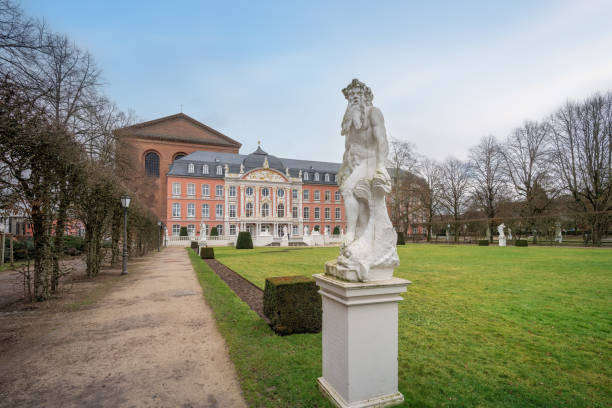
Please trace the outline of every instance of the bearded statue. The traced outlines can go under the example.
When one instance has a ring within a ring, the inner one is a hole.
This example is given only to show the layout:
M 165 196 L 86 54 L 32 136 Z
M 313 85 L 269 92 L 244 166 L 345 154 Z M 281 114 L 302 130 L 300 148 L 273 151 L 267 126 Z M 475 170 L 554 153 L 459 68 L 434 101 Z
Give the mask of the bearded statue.
M 339 258 L 326 264 L 326 273 L 351 281 L 367 281 L 388 279 L 392 278 L 394 268 L 400 264 L 396 249 L 397 235 L 388 216 L 385 197 L 391 190 L 391 181 L 385 166 L 388 150 L 388 144 L 383 116 L 380 110 L 372 105 L 373 95 L 370 88 L 355 78 L 342 92 L 349 103 L 341 124 L 341 135 L 345 137 L 345 150 L 341 167 L 338 173 L 338 181 L 345 203 L 347 227 Z

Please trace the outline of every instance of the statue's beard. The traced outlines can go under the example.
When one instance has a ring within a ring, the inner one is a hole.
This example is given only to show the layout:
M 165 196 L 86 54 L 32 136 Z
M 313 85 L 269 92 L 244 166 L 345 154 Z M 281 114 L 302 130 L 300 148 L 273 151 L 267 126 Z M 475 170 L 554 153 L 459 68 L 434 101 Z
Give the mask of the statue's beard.
M 366 107 L 365 102 L 361 101 L 357 104 L 349 103 L 345 112 L 342 123 L 342 130 L 341 134 L 343 135 L 348 134 L 352 127 L 356 130 L 362 129 L 364 127 L 366 120 Z

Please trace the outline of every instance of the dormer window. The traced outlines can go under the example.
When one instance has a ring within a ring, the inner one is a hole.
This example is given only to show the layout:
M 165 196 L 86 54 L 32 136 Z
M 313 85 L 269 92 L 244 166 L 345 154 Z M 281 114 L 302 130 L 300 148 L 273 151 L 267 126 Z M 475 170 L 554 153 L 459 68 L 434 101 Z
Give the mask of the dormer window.
M 314 176 L 314 181 L 319 181 L 319 173 L 315 173 Z
M 330 181 L 330 177 L 329 174 L 326 173 L 324 176 L 324 178 L 325 182 L 329 182 Z
M 222 166 L 218 165 L 217 167 L 216 165 L 216 174 L 218 175 L 222 175 L 223 173 L 223 171 Z
M 188 166 L 188 173 L 193 174 L 194 172 L 194 165 L 193 163 L 189 163 Z
M 209 168 L 208 164 L 204 164 L 203 167 L 203 171 L 202 169 L 203 174 L 209 174 Z
M 334 176 L 334 182 L 338 183 L 336 182 L 338 182 L 338 177 L 336 173 Z
M 304 172 L 303 175 L 303 179 L 307 181 L 309 180 L 309 174 L 308 172 Z

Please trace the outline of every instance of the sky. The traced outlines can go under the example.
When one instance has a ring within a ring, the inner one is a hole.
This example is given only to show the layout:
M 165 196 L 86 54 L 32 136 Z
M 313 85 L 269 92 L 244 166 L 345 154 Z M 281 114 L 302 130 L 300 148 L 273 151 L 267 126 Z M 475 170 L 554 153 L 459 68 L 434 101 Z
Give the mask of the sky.
M 24 0 L 20 3 L 27 15 L 44 20 L 52 30 L 67 34 L 78 46 L 92 53 L 105 78 L 104 93 L 123 110 L 133 110 L 140 122 L 182 112 L 242 143 L 241 154 L 253 152 L 259 140 L 266 152 L 281 157 L 340 162 L 345 145 L 339 128 L 346 103 L 341 91 L 354 77 L 366 83 L 374 92 L 374 105 L 382 109 L 389 137 L 413 143 L 420 154 L 442 160 L 451 156 L 464 159 L 481 137 L 491 134 L 502 140 L 526 120 L 542 120 L 568 100 L 581 100 L 596 92 L 612 92 L 612 1 L 581 0 L 569 1 L 314 1 L 142 1 Z

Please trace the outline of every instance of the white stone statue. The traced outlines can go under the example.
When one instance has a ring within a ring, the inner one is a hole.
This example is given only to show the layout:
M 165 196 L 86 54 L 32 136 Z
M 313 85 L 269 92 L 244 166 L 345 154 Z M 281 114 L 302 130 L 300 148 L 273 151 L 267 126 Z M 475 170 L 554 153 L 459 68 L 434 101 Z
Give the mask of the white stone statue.
M 287 226 L 283 226 L 282 233 L 283 233 L 283 237 L 289 236 L 288 235 L 288 231 Z
M 450 241 L 450 224 L 448 224 L 446 228 L 446 241 Z
M 558 222 L 556 222 L 555 225 L 555 241 L 559 243 L 562 243 L 562 235 L 561 224 Z
M 244 172 L 244 166 L 241 162 L 240 169 L 240 174 L 243 174 Z
M 342 121 L 341 133 L 345 138 L 345 150 L 342 164 L 338 173 L 338 181 L 345 203 L 347 227 L 339 257 L 326 265 L 326 273 L 351 281 L 367 281 L 388 279 L 392 278 L 394 268 L 400 264 L 396 248 L 397 235 L 389 218 L 384 197 L 391 191 L 391 181 L 385 166 L 388 150 L 388 144 L 383 116 L 380 110 L 372 105 L 373 95 L 369 87 L 355 78 L 342 92 L 347 100 L 348 105 Z
M 203 242 L 206 241 L 206 228 L 204 223 L 201 223 L 200 226 L 200 232 L 199 241 Z
M 498 226 L 498 233 L 499 235 L 498 240 L 499 246 L 506 246 L 506 238 L 504 232 L 505 225 L 503 223 Z
M 513 239 L 512 234 L 511 228 L 508 228 L 508 239 L 511 240 Z
M 308 226 L 304 226 L 303 230 L 303 234 L 304 236 L 308 236 Z

